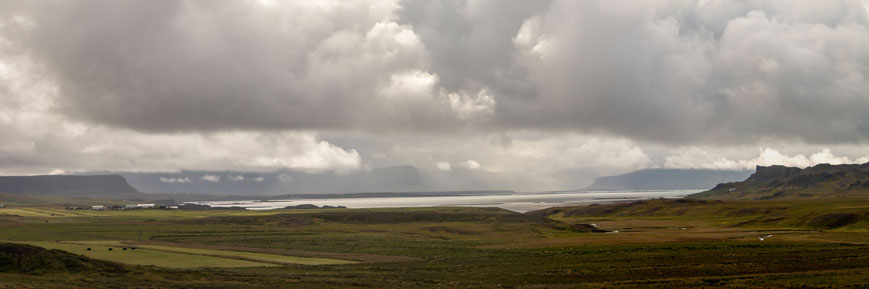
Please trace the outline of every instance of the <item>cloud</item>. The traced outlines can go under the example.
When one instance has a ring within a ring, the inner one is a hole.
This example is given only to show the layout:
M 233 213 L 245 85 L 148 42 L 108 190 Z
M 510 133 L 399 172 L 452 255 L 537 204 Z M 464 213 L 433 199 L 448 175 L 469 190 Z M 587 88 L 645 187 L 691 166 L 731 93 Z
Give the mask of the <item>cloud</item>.
M 819 152 L 815 153 L 810 156 L 811 161 L 816 164 L 825 163 L 834 165 L 843 164 L 865 163 L 869 162 L 869 156 L 865 156 L 852 159 L 845 156 L 838 156 L 834 155 L 830 149 L 826 148 Z
M 190 179 L 186 177 L 184 178 L 172 178 L 160 177 L 160 182 L 169 183 L 190 183 L 191 181 Z
M 283 170 L 345 174 L 401 164 L 437 170 L 439 161 L 453 160 L 449 167 L 471 167 L 464 160 L 472 160 L 489 172 L 517 172 L 516 182 L 546 188 L 562 188 L 559 172 L 580 170 L 588 177 L 653 167 L 744 168 L 775 163 L 803 166 L 822 162 L 845 163 L 865 161 L 864 143 L 869 140 L 869 81 L 869 24 L 865 1 L 794 2 L 790 1 L 536 1 L 502 0 L 452 1 L 355 1 L 348 3 L 321 1 L 160 2 L 158 1 L 67 2 L 3 1 L 0 10 L 0 174 L 33 174 L 50 172 L 220 170 L 255 172 Z
M 480 168 L 480 164 L 477 161 L 473 160 L 468 160 L 466 161 L 461 163 L 461 166 L 466 168 L 470 170 L 475 170 Z
M 440 161 L 435 164 L 435 165 L 438 170 L 443 171 L 451 171 L 452 169 L 450 162 L 446 161 Z
M 220 182 L 221 177 L 216 175 L 204 175 L 202 178 L 202 180 L 209 182 Z
M 574 168 L 591 167 L 605 169 L 609 167 L 609 169 L 616 168 L 620 170 L 626 170 L 646 168 L 650 165 L 651 161 L 648 155 L 638 146 L 626 140 L 620 140 L 598 139 L 592 138 L 564 149 L 556 160 L 563 169 Z
M 234 182 L 239 181 L 244 181 L 245 179 L 244 175 L 230 175 L 226 178 L 229 180 Z
M 434 103 L 436 96 L 426 91 L 438 77 L 427 72 L 429 61 L 425 47 L 411 26 L 397 22 L 396 12 L 401 6 L 391 1 L 361 1 L 339 5 L 304 1 L 279 2 L 267 8 L 252 2 L 212 3 L 139 3 L 132 0 L 107 3 L 33 3 L 15 12 L 38 24 L 10 40 L 27 47 L 28 53 L 47 68 L 46 75 L 55 81 L 62 97 L 58 98 L 58 108 L 71 117 L 90 122 L 145 131 L 210 131 L 230 129 L 309 129 L 367 127 L 396 128 L 394 120 L 405 116 L 393 111 L 450 118 L 445 103 L 438 111 L 425 103 Z M 426 117 L 406 118 L 402 126 L 425 126 Z M 76 22 L 79 33 L 71 35 L 63 31 Z M 83 75 L 79 69 L 86 66 L 89 72 Z M 418 101 L 396 98 L 422 98 Z M 224 117 L 230 111 L 233 118 Z M 91 21 L 80 22 L 83 17 Z
M 462 91 L 463 92 L 447 93 L 441 90 L 441 96 L 444 102 L 446 102 L 455 114 L 461 119 L 469 119 L 475 117 L 486 117 L 493 114 L 496 103 L 494 97 L 489 94 L 487 90 L 482 89 L 474 95 L 470 95 L 466 92 Z
M 287 183 L 288 182 L 292 182 L 293 180 L 294 179 L 290 176 L 286 174 L 279 174 L 277 177 L 277 179 L 281 182 Z
M 602 133 L 635 140 L 669 144 L 754 143 L 769 138 L 806 141 L 812 143 L 861 142 L 869 138 L 869 101 L 862 94 L 869 86 L 862 76 L 869 73 L 867 19 L 864 2 L 834 1 L 820 5 L 808 2 L 772 1 L 754 2 L 710 1 L 692 2 L 666 1 L 639 3 L 628 1 L 365 1 L 337 4 L 290 1 L 262 5 L 255 2 L 190 3 L 115 1 L 109 3 L 79 2 L 8 3 L 0 35 L 5 39 L 7 55 L 25 55 L 38 64 L 59 93 L 55 106 L 65 116 L 93 123 L 150 132 L 324 129 L 434 133 L 463 128 L 500 132 L 524 129 Z
M 869 162 L 869 155 L 853 158 L 845 156 L 837 156 L 828 148 L 824 148 L 820 151 L 809 154 L 796 153 L 791 155 L 785 154 L 775 149 L 769 148 L 764 148 L 758 149 L 756 157 L 748 159 L 735 159 L 709 152 L 700 148 L 688 148 L 675 151 L 666 157 L 664 167 L 675 168 L 697 168 L 714 169 L 737 170 L 751 170 L 758 166 L 784 165 L 803 168 L 823 163 L 832 164 L 857 164 Z
M 260 182 L 260 183 L 265 181 L 267 179 L 264 177 L 256 177 L 252 179 L 252 180 L 256 182 Z

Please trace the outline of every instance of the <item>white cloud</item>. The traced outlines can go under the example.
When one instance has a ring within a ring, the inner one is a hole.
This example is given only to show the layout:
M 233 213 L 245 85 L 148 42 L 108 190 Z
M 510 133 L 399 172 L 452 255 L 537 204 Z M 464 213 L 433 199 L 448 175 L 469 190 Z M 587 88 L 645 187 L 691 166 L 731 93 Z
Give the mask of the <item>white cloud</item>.
M 259 182 L 263 182 L 265 181 L 265 177 L 256 177 L 252 179 L 254 180 L 252 181 Z
M 229 175 L 227 179 L 234 182 L 237 181 L 243 181 L 245 180 L 245 176 L 243 175 Z
M 648 167 L 651 163 L 650 159 L 640 147 L 627 140 L 594 138 L 589 138 L 565 149 L 561 153 L 556 159 L 562 168 L 586 168 L 591 167 L 604 169 L 604 171 L 610 171 L 617 170 L 626 171 L 639 169 Z
M 464 91 L 448 93 L 444 90 L 441 90 L 441 97 L 459 119 L 469 119 L 475 117 L 487 117 L 493 114 L 496 103 L 495 98 L 485 89 L 481 89 L 474 96 Z
M 869 162 L 869 156 L 863 156 L 852 158 L 845 156 L 837 156 L 828 148 L 824 148 L 820 151 L 812 153 L 808 156 L 802 153 L 788 154 L 781 153 L 780 151 L 772 148 L 759 148 L 756 157 L 747 159 L 735 159 L 724 154 L 710 152 L 701 148 L 694 147 L 690 148 L 684 148 L 675 150 L 665 157 L 664 167 L 675 168 L 695 168 L 714 169 L 737 170 L 750 170 L 758 166 L 782 165 L 803 168 L 823 163 L 834 164 L 847 164 L 864 163 Z
M 263 155 L 253 158 L 242 160 L 242 164 L 246 166 L 272 169 L 285 168 L 292 168 L 303 171 L 312 172 L 334 171 L 340 173 L 350 172 L 360 168 L 361 158 L 355 150 L 345 150 L 325 141 L 318 141 L 314 138 L 310 137 L 308 142 L 302 144 L 302 147 L 285 146 L 281 146 L 280 139 L 267 139 L 275 146 L 271 155 Z
M 160 177 L 160 181 L 166 183 L 190 183 L 191 181 L 190 179 L 186 177 L 184 178 L 172 178 Z
M 443 171 L 451 171 L 452 169 L 450 162 L 446 161 L 440 161 L 435 164 L 435 165 L 438 170 Z
M 824 163 L 835 165 L 840 164 L 844 164 L 865 163 L 869 162 L 869 155 L 852 159 L 845 156 L 835 156 L 829 148 L 826 148 L 821 151 L 813 154 L 810 156 L 810 160 L 815 164 Z
M 392 75 L 388 86 L 385 86 L 381 94 L 394 103 L 398 104 L 402 104 L 406 102 L 419 101 L 430 101 L 433 90 L 438 80 L 436 76 L 424 71 L 415 70 L 398 73 Z
M 480 168 L 481 166 L 477 161 L 473 160 L 468 160 L 466 161 L 461 163 L 461 166 L 471 170 L 475 170 Z
M 219 182 L 221 177 L 216 175 L 204 175 L 202 178 L 202 180 L 209 182 Z

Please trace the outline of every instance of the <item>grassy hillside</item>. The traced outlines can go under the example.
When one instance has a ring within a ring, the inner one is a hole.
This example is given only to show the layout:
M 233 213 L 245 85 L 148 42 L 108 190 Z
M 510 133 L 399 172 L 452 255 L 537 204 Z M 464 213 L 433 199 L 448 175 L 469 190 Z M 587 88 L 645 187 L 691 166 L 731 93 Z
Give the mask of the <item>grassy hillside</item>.
M 95 260 L 78 255 L 73 254 L 60 250 L 50 250 L 35 246 L 22 244 L 0 243 L 0 272 L 26 274 L 71 273 L 83 272 L 87 271 L 94 272 L 113 272 L 118 273 L 127 271 L 125 267 L 119 264 L 110 262 Z
M 681 221 L 692 220 L 701 220 L 722 226 L 737 227 L 800 229 L 815 229 L 828 230 L 832 229 L 865 231 L 869 230 L 869 198 L 861 199 L 850 198 L 845 199 L 780 200 L 774 201 L 732 201 L 685 199 L 668 200 L 662 199 L 635 202 L 560 208 L 552 208 L 529 213 L 561 220 L 580 219 L 592 220 L 609 218 L 639 220 L 649 219 Z
M 821 164 L 804 169 L 780 166 L 758 166 L 756 172 L 744 181 L 719 184 L 711 190 L 688 196 L 692 198 L 725 200 L 742 199 L 768 200 L 775 199 L 818 198 L 862 198 L 869 197 L 869 163 L 857 165 L 837 165 Z

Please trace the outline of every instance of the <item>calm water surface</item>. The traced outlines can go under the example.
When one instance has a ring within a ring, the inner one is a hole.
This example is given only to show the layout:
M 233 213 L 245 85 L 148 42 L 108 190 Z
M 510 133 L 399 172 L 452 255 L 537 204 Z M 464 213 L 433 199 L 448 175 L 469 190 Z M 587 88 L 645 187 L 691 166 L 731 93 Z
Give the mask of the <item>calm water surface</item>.
M 694 193 L 700 192 L 700 190 L 669 190 L 667 191 L 603 191 L 544 193 L 522 193 L 503 195 L 443 196 L 399 197 L 355 198 L 299 199 L 258 201 L 254 200 L 244 201 L 223 201 L 197 202 L 215 207 L 243 207 L 250 210 L 261 210 L 278 209 L 290 206 L 305 204 L 337 206 L 344 206 L 350 208 L 375 208 L 408 207 L 461 206 L 486 207 L 497 207 L 519 212 L 523 212 L 551 207 L 622 201 L 641 200 L 655 198 L 679 198 Z

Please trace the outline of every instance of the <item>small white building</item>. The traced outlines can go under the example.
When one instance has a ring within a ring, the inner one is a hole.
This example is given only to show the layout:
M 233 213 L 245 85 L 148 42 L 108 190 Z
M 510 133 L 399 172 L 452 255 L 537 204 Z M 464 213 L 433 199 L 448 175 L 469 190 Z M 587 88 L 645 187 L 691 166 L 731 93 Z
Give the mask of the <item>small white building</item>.
M 170 209 L 177 209 L 180 207 L 173 205 L 167 207 Z
M 130 205 L 126 205 L 125 204 L 124 209 L 134 209 L 139 207 L 136 205 L 128 204 Z
M 99 205 L 94 205 L 93 207 L 92 205 L 92 210 L 104 210 L 105 208 L 105 206 Z
M 155 208 L 155 204 L 151 203 L 153 204 L 137 204 L 136 207 L 139 208 L 151 208 L 151 209 Z

